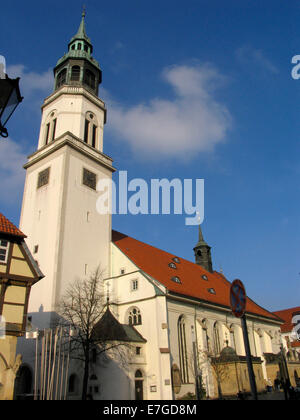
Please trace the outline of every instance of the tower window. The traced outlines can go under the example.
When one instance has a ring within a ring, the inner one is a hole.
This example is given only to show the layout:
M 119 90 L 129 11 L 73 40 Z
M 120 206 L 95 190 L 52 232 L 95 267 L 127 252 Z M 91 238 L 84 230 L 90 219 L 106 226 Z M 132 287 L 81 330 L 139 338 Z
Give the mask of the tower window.
M 96 174 L 95 174 L 84 168 L 83 171 L 83 185 L 87 186 L 92 189 L 95 190 L 96 190 L 97 178 Z
M 58 74 L 57 79 L 57 88 L 61 87 L 66 81 L 67 70 L 65 69 L 64 69 Z
M 50 127 L 50 123 L 49 122 L 46 126 L 46 134 L 45 141 L 45 145 L 47 145 L 49 140 Z
M 40 188 L 48 184 L 49 182 L 50 168 L 48 168 L 42 171 L 38 174 L 38 181 L 37 188 Z
M 71 81 L 79 81 L 80 79 L 80 67 L 78 66 L 73 66 L 72 68 L 71 77 Z
M 75 45 L 76 44 L 72 45 L 72 50 L 75 50 Z
M 80 42 L 78 45 L 78 50 L 81 50 L 82 48 L 82 44 Z
M 87 52 L 88 52 L 88 46 L 86 45 L 84 45 L 84 51 Z
M 96 148 L 94 147 L 96 147 L 96 142 L 97 130 L 97 126 L 93 125 L 93 129 L 92 140 L 92 147 Z
M 54 119 L 53 122 L 53 126 L 52 137 L 52 141 L 54 141 L 56 134 L 57 119 Z
M 95 89 L 95 76 L 93 72 L 88 69 L 85 71 L 84 82 L 84 83 L 93 89 Z
M 85 125 L 84 138 L 84 142 L 87 143 L 88 143 L 89 126 L 90 122 L 87 120 L 85 120 Z

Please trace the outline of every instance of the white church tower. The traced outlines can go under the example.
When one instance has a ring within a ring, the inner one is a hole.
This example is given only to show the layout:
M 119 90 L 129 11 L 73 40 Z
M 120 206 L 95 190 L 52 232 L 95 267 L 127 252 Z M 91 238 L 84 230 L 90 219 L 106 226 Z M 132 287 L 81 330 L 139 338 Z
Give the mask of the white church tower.
M 68 46 L 68 53 L 61 58 L 54 69 L 55 84 L 53 93 L 45 99 L 42 109 L 42 118 L 37 151 L 29 157 L 25 166 L 26 172 L 26 179 L 20 223 L 20 227 L 28 236 L 27 244 L 46 277 L 32 289 L 28 313 L 33 316 L 33 323 L 40 327 L 48 327 L 40 324 L 42 319 L 49 321 L 50 316 L 67 287 L 77 278 L 84 278 L 99 266 L 109 277 L 111 230 L 111 215 L 99 215 L 96 210 L 97 193 L 96 188 L 99 179 L 111 179 L 113 171 L 112 159 L 103 154 L 103 128 L 106 121 L 106 111 L 104 102 L 98 97 L 98 87 L 101 82 L 102 74 L 99 64 L 92 56 L 93 47 L 85 32 L 85 12 L 82 19 L 78 32 L 71 40 Z

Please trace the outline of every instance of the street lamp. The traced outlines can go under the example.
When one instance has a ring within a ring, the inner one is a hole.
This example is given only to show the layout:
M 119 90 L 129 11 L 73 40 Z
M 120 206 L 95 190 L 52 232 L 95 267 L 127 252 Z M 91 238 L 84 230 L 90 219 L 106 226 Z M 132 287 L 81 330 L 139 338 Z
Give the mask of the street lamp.
M 6 74 L 6 78 L 0 80 L 0 136 L 7 138 L 8 134 L 7 130 L 5 126 L 18 105 L 22 102 L 23 98 L 20 93 L 19 82 L 20 78 L 10 79 Z

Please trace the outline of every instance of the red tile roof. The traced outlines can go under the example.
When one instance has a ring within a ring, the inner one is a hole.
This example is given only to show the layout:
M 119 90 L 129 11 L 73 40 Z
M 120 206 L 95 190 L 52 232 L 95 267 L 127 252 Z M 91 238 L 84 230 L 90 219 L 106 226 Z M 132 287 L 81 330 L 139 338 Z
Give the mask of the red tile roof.
M 25 235 L 11 222 L 1 213 L 0 214 L 0 234 L 2 233 L 18 237 L 22 238 L 26 238 L 26 235 Z
M 299 312 L 300 314 L 300 307 L 293 307 L 295 308 L 291 308 L 279 311 L 273 313 L 286 322 L 281 326 L 281 330 L 283 333 L 287 333 L 292 331 L 294 326 L 292 323 L 293 314 Z
M 165 286 L 170 292 L 198 299 L 226 307 L 230 307 L 230 291 L 231 283 L 221 274 L 217 272 L 210 273 L 200 266 L 187 260 L 180 258 L 180 263 L 176 264 L 177 269 L 168 267 L 176 256 L 144 243 L 113 230 L 112 239 L 116 246 L 137 266 L 142 270 Z M 247 312 L 273 319 L 273 320 L 280 321 L 276 315 L 266 310 L 258 305 L 249 298 L 247 298 L 247 304 L 246 308 Z M 174 277 L 179 277 L 181 284 L 176 283 L 171 279 Z M 214 289 L 215 294 L 210 294 L 209 289 Z M 206 276 L 207 280 L 204 280 L 202 276 Z

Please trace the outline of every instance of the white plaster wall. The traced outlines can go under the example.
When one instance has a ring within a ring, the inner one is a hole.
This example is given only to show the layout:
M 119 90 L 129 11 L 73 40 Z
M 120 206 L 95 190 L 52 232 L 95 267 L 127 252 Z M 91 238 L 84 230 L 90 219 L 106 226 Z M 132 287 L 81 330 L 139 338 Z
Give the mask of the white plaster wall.
M 61 209 L 63 198 L 63 182 L 66 157 L 64 150 L 60 149 L 28 169 L 26 173 L 26 177 L 20 223 L 20 228 L 28 237 L 26 241 L 28 246 L 34 257 L 38 262 L 45 277 L 32 288 L 29 303 L 29 312 L 38 312 L 42 304 L 44 311 L 50 311 L 52 307 L 52 303 L 58 258 L 57 252 L 59 244 L 61 219 Z M 51 166 L 49 184 L 37 190 L 38 173 Z M 39 247 L 38 254 L 34 254 L 34 248 L 37 244 Z

